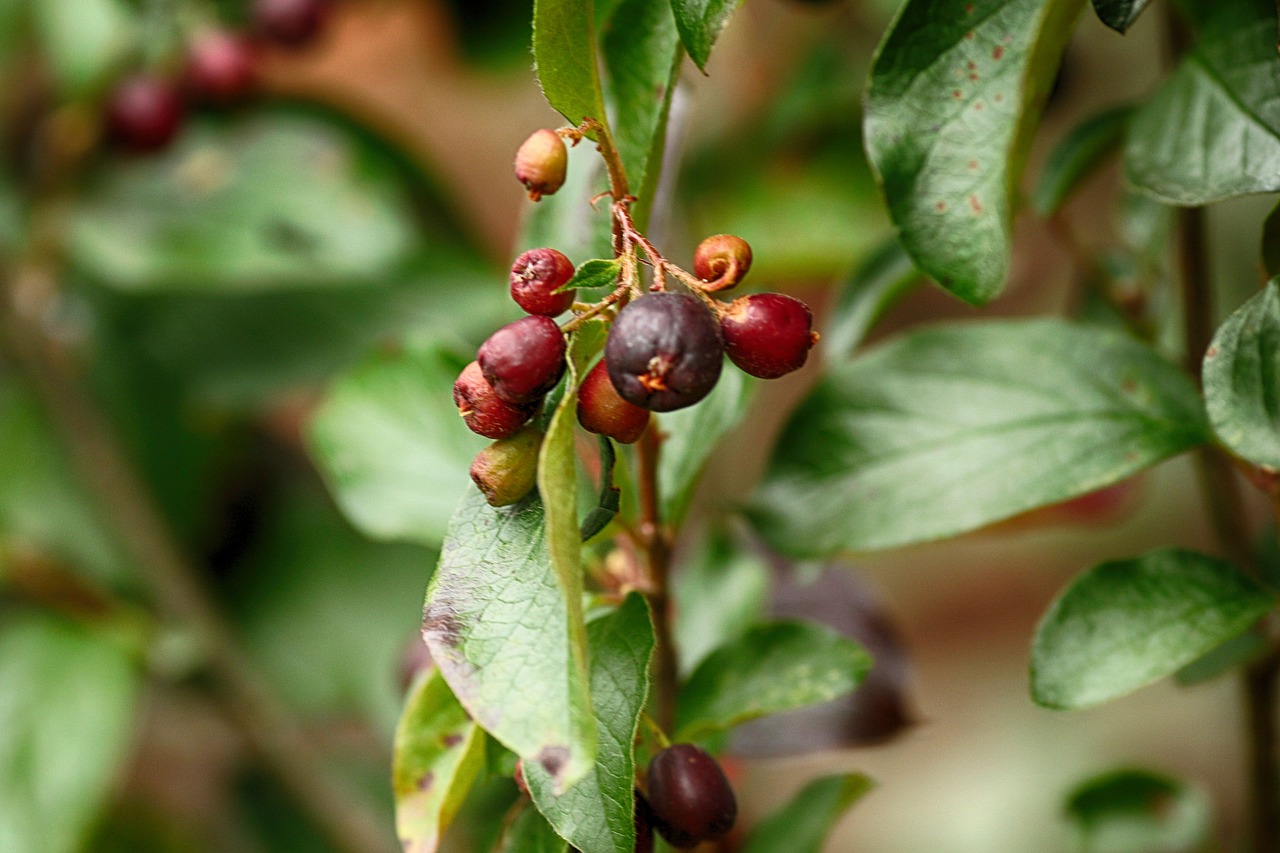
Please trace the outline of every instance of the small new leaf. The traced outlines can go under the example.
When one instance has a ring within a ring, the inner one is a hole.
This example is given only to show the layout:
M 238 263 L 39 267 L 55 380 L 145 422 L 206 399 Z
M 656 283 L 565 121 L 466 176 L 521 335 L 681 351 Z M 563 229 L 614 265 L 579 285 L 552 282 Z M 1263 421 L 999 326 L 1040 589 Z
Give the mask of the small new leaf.
M 714 44 L 742 0 L 670 0 L 681 39 L 691 58 L 700 70 L 704 70 Z
M 573 276 L 564 284 L 552 292 L 557 293 L 575 289 L 584 290 L 603 288 L 616 288 L 618 284 L 618 278 L 621 271 L 621 263 L 616 259 L 593 259 L 584 262 L 577 267 Z

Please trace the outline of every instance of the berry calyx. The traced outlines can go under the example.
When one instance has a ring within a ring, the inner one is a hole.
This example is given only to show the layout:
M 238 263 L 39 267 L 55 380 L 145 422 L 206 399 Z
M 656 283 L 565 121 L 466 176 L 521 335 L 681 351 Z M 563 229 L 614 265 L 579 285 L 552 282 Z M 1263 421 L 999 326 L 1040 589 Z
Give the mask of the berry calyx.
M 719 325 L 706 306 L 688 294 L 658 292 L 645 295 L 628 304 L 618 315 L 608 335 L 605 348 L 606 369 L 616 391 L 623 400 L 652 411 L 666 412 L 692 405 L 705 397 L 715 385 L 721 372 L 724 344 Z
M 673 745 L 657 753 L 650 762 L 647 772 L 649 809 L 656 829 L 669 843 L 678 848 L 692 847 L 701 842 L 718 840 L 728 833 L 736 820 L 737 806 L 733 791 L 719 764 L 707 753 L 695 745 L 686 743 Z
M 648 426 L 651 417 L 650 410 L 632 404 L 619 395 L 609 376 L 605 362 L 601 359 L 587 374 L 580 386 L 577 407 L 577 416 L 580 424 L 589 432 L 604 435 L 623 444 L 631 444 L 638 440 Z
M 532 415 L 537 404 L 519 406 L 500 399 L 484 376 L 478 362 L 472 361 L 462 372 L 453 387 L 453 399 L 468 428 L 479 435 L 493 439 L 499 439 L 514 435 Z
M 313 42 L 323 29 L 330 15 L 332 5 L 331 0 L 255 0 L 252 11 L 252 18 L 258 32 L 267 40 L 285 48 L 300 48 Z
M 513 299 L 527 314 L 554 317 L 568 310 L 576 299 L 576 291 L 570 290 L 559 293 L 553 292 L 573 278 L 575 269 L 569 258 L 557 250 L 550 248 L 540 248 L 526 251 L 517 258 L 510 271 L 510 292 Z
M 537 201 L 544 195 L 554 194 L 565 182 L 567 170 L 567 149 L 564 142 L 555 131 L 546 128 L 533 132 L 518 149 L 515 159 L 515 176 L 525 187 L 531 200 Z
M 733 235 L 721 234 L 705 238 L 696 249 L 694 259 L 694 274 L 705 283 L 703 289 L 712 292 L 730 289 L 738 284 L 747 273 L 752 263 L 752 251 L 748 243 L 741 238 Z
M 538 453 L 544 434 L 534 426 L 528 425 L 509 437 L 498 440 L 478 453 L 470 468 L 471 479 L 484 495 L 489 505 L 496 507 L 507 506 L 518 502 L 531 492 L 536 484 Z
M 500 399 L 515 405 L 534 403 L 554 387 L 565 371 L 566 342 L 557 324 L 548 317 L 536 315 L 522 318 L 495 331 L 479 349 L 477 359 L 484 376 Z
M 730 360 L 747 374 L 762 378 L 776 378 L 798 369 L 805 363 L 809 350 L 819 340 L 819 335 L 812 331 L 812 314 L 806 303 L 785 294 L 764 293 L 740 297 L 732 302 L 721 318 L 721 328 Z
M 158 151 L 172 142 L 179 132 L 185 116 L 185 108 L 179 89 L 171 80 L 146 72 L 139 72 L 125 78 L 118 83 L 109 95 L 106 108 L 107 129 L 111 138 L 123 147 L 139 153 Z
M 251 93 L 257 82 L 257 51 L 252 41 L 244 34 L 230 31 L 213 29 L 202 32 L 193 39 L 188 47 L 184 80 L 187 89 L 195 99 L 220 106 L 225 106 L 243 99 Z

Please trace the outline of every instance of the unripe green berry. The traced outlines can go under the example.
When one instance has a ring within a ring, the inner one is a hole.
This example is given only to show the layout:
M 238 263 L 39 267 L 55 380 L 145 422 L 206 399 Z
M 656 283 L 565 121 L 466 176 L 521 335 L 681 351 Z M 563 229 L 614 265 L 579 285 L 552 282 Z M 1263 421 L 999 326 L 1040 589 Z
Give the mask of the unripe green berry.
M 490 505 L 497 507 L 513 504 L 525 497 L 535 487 L 539 449 L 543 438 L 542 431 L 529 424 L 510 437 L 498 440 L 481 451 L 474 459 L 470 471 L 472 480 L 481 491 Z
M 567 150 L 564 142 L 554 130 L 540 129 L 532 134 L 518 149 L 515 159 L 515 177 L 527 188 L 530 200 L 537 201 L 544 195 L 554 194 L 564 184 L 567 170 Z
M 705 283 L 703 289 L 712 292 L 730 289 L 738 284 L 747 273 L 752 263 L 752 250 L 746 241 L 734 235 L 721 234 L 705 238 L 696 249 L 694 260 L 694 274 Z

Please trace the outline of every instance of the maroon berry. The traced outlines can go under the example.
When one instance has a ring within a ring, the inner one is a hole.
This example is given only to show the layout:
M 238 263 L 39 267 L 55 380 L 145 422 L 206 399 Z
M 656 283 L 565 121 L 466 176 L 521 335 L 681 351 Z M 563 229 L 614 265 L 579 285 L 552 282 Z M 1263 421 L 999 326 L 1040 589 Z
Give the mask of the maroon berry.
M 737 805 L 733 791 L 719 764 L 707 753 L 695 745 L 686 743 L 673 745 L 657 753 L 650 762 L 647 773 L 649 806 L 656 830 L 670 843 L 677 848 L 691 847 L 703 841 L 713 841 L 724 837 L 732 827 L 737 815 Z
M 752 260 L 752 251 L 748 243 L 740 237 L 722 234 L 705 238 L 696 249 L 694 260 L 694 274 L 706 284 L 705 291 L 718 291 L 730 289 L 740 282 L 749 270 Z
M 665 412 L 692 405 L 706 396 L 714 386 L 721 372 L 724 344 L 719 325 L 707 307 L 692 296 L 668 292 L 658 292 L 645 295 L 628 304 L 619 314 L 610 330 L 605 347 L 605 358 L 608 374 L 619 395 L 628 402 L 652 411 Z
M 609 377 L 605 362 L 601 359 L 587 374 L 580 387 L 577 408 L 577 417 L 583 428 L 590 432 L 603 435 L 624 444 L 631 444 L 638 440 L 648 426 L 651 416 L 649 411 L 624 400 L 618 393 Z
M 635 796 L 634 816 L 635 840 L 634 853 L 653 853 L 654 847 L 653 819 L 648 803 L 642 794 L 637 789 Z
M 552 292 L 572 279 L 575 271 L 573 264 L 564 254 L 552 248 L 540 248 L 527 251 L 518 257 L 512 267 L 510 275 L 510 292 L 513 299 L 525 312 L 534 315 L 556 316 L 568 310 L 573 304 L 576 294 L 575 290 L 568 290 L 561 293 Z
M 762 378 L 776 378 L 800 368 L 805 363 L 809 350 L 820 337 L 812 329 L 812 313 L 804 303 L 792 297 L 776 293 L 763 293 L 741 297 L 733 301 L 720 321 L 729 359 L 747 374 Z
M 477 434 L 494 439 L 500 439 L 513 435 L 532 415 L 537 405 L 517 406 L 503 400 L 497 396 L 492 387 L 484 377 L 478 362 L 472 361 L 462 372 L 453 387 L 453 399 L 468 427 Z
M 314 41 L 324 27 L 330 15 L 332 3 L 328 0 L 254 0 L 252 15 L 256 28 L 264 38 L 280 46 L 292 48 L 302 47 Z
M 112 139 L 124 147 L 137 152 L 152 152 L 166 147 L 177 136 L 185 116 L 185 108 L 178 87 L 172 81 L 150 73 L 140 72 L 125 78 L 117 84 L 109 96 L 106 111 L 108 131 Z
M 186 87 L 196 99 L 217 105 L 225 106 L 245 98 L 256 85 L 258 56 L 253 42 L 244 34 L 223 30 L 208 30 L 197 35 L 189 45 L 186 63 L 185 77 Z
M 481 370 L 499 398 L 516 405 L 534 403 L 554 387 L 565 370 L 566 342 L 556 323 L 548 317 L 536 315 L 522 318 L 495 331 L 479 348 L 478 359 Z
M 515 177 L 525 186 L 531 200 L 538 201 L 541 196 L 554 194 L 565 182 L 567 171 L 567 150 L 564 142 L 554 130 L 540 129 L 527 138 L 518 150 L 515 159 Z

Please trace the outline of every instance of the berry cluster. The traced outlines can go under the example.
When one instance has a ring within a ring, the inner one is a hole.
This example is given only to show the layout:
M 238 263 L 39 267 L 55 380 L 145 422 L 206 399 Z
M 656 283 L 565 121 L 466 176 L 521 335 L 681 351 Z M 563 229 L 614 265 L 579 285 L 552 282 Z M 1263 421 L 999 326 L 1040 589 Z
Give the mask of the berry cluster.
M 137 71 L 119 80 L 107 95 L 104 120 L 109 139 L 124 149 L 138 153 L 156 152 L 168 146 L 180 132 L 190 103 L 224 108 L 247 99 L 256 88 L 261 51 L 266 44 L 293 49 L 308 45 L 321 33 L 328 18 L 332 0 L 255 0 L 252 9 L 252 29 L 247 32 L 213 27 L 196 32 L 188 39 L 180 73 L 166 74 L 153 71 Z
M 704 239 L 696 249 L 692 274 L 667 261 L 635 227 L 626 208 L 631 199 L 614 200 L 613 211 L 621 244 L 615 247 L 622 262 L 618 288 L 596 304 L 575 303 L 573 262 L 555 248 L 535 248 L 519 256 L 510 270 L 510 296 L 529 315 L 499 329 L 488 338 L 454 385 L 453 398 L 470 430 L 499 442 L 480 454 L 472 468 L 472 478 L 495 506 L 516 502 L 533 487 L 535 461 L 520 462 L 510 441 L 520 434 L 519 446 L 537 449 L 525 425 L 537 413 L 544 395 L 558 384 L 566 369 L 566 334 L 586 318 L 614 314 L 601 360 L 582 378 L 576 415 L 584 429 L 622 443 L 634 443 L 646 432 L 652 412 L 666 412 L 693 405 L 705 397 L 718 381 L 725 356 L 749 375 L 772 379 L 801 368 L 818 336 L 812 329 L 812 313 L 802 301 L 779 293 L 751 294 L 725 305 L 711 295 L 735 287 L 751 268 L 752 248 L 738 236 L 718 235 Z M 542 130 L 535 132 L 518 148 L 514 172 L 534 201 L 555 192 L 565 183 L 567 164 L 566 136 L 575 143 L 584 135 L 580 129 Z M 637 270 L 637 247 L 655 272 L 651 287 L 642 289 Z M 687 293 L 666 290 L 668 273 L 684 285 Z M 552 319 L 572 309 L 575 316 L 561 327 Z M 529 484 L 521 491 L 508 483 Z

